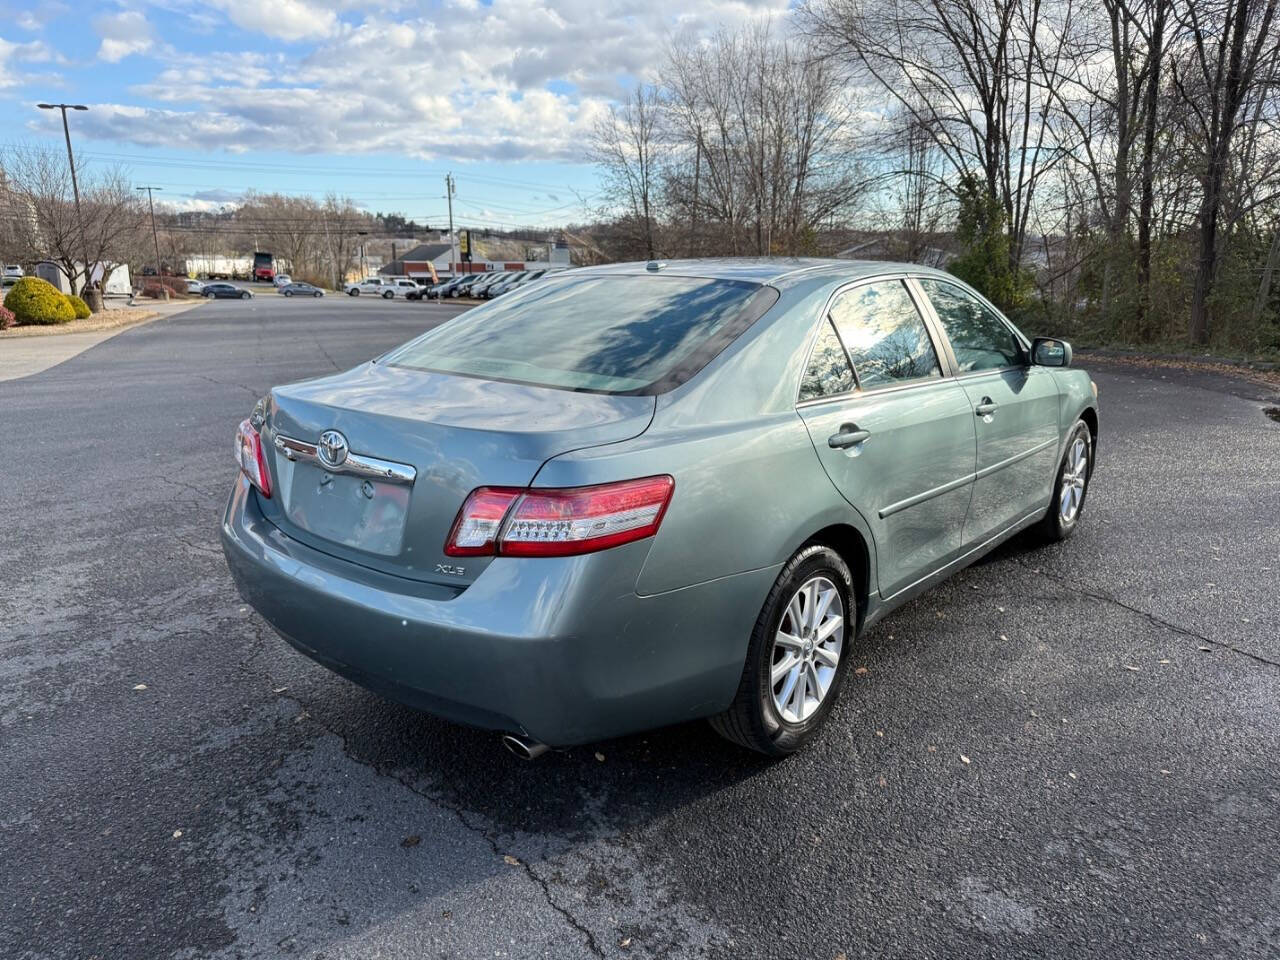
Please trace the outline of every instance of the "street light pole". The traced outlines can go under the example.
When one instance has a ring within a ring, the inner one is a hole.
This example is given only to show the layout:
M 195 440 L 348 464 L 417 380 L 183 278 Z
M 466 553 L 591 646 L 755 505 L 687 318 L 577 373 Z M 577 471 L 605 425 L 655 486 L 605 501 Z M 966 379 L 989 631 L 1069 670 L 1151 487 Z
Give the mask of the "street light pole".
M 152 193 L 155 190 L 162 190 L 162 188 L 157 186 L 140 186 L 135 189 L 141 191 L 145 190 L 148 194 L 149 209 L 156 257 L 156 275 L 158 279 L 162 274 L 161 260 L 158 242 L 158 236 L 156 226 Z
M 90 267 L 88 255 L 88 246 L 85 239 L 84 226 L 77 180 L 66 112 L 69 109 L 80 111 L 88 111 L 88 106 L 80 104 L 60 104 L 39 103 L 37 108 L 49 110 L 56 109 L 61 111 L 62 121 L 70 168 L 77 219 L 84 261 L 84 285 L 81 290 L 88 287 Z M 73 287 L 75 278 L 71 278 Z
M 451 172 L 446 175 L 446 198 L 448 202 L 449 227 L 451 242 L 452 255 L 450 274 L 456 276 L 458 256 L 456 237 L 454 230 L 452 207 L 452 201 L 455 191 L 455 184 Z

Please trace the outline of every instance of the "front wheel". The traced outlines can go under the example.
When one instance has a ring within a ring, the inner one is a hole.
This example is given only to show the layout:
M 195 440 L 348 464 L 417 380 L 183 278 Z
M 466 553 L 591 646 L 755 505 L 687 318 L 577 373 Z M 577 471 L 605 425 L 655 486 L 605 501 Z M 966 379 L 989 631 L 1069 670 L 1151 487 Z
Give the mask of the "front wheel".
M 1078 525 L 1084 507 L 1093 465 L 1093 439 L 1089 425 L 1082 420 L 1077 422 L 1068 439 L 1055 483 L 1053 497 L 1045 515 L 1036 528 L 1039 537 L 1046 542 L 1062 541 L 1071 536 Z
M 311 295 L 316 298 L 323 296 L 321 295 L 323 295 L 321 291 L 317 290 Z
M 355 297 L 359 296 L 360 292 L 358 289 L 353 289 L 348 292 L 349 296 Z
M 856 597 L 850 570 L 838 553 L 823 545 L 814 545 L 801 549 L 781 570 L 751 633 L 739 689 L 727 712 L 709 719 L 716 732 L 740 745 L 775 757 L 792 753 L 814 738 L 836 700 L 846 669 L 857 621 Z
M 245 300 L 249 299 L 252 295 L 247 291 L 245 291 L 240 294 L 240 299 Z

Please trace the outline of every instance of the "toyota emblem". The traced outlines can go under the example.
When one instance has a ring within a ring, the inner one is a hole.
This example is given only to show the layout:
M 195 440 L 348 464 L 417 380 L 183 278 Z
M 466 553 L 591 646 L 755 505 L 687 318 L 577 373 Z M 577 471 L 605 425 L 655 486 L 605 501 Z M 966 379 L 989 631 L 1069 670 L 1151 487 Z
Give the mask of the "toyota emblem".
M 347 458 L 349 451 L 348 441 L 343 434 L 335 430 L 326 430 L 321 434 L 317 448 L 318 457 L 323 465 L 332 468 L 336 468 L 343 464 Z

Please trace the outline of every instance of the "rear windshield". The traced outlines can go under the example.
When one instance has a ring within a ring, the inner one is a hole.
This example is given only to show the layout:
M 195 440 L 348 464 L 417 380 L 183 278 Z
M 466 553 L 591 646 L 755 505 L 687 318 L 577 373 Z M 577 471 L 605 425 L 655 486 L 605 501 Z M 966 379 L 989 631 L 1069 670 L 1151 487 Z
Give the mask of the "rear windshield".
M 596 275 L 545 280 L 464 314 L 394 351 L 385 362 L 414 368 L 566 389 L 607 393 L 655 393 L 669 390 L 693 376 L 777 301 L 777 290 L 749 282 L 668 276 Z

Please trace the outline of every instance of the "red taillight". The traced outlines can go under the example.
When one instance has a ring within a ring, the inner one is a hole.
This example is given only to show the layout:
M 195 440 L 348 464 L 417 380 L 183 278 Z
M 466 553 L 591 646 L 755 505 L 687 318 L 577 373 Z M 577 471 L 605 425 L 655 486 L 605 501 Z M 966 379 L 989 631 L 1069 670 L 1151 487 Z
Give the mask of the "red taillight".
M 595 486 L 557 489 L 479 488 L 468 497 L 456 519 L 444 552 L 451 556 L 484 555 L 537 556 L 559 556 L 579 554 L 605 549 L 656 534 L 675 487 L 671 476 L 658 476 Z
M 271 497 L 271 486 L 259 433 L 252 425 L 249 419 L 245 419 L 238 427 L 235 444 L 235 454 L 240 469 L 254 486 L 258 488 L 264 497 Z

